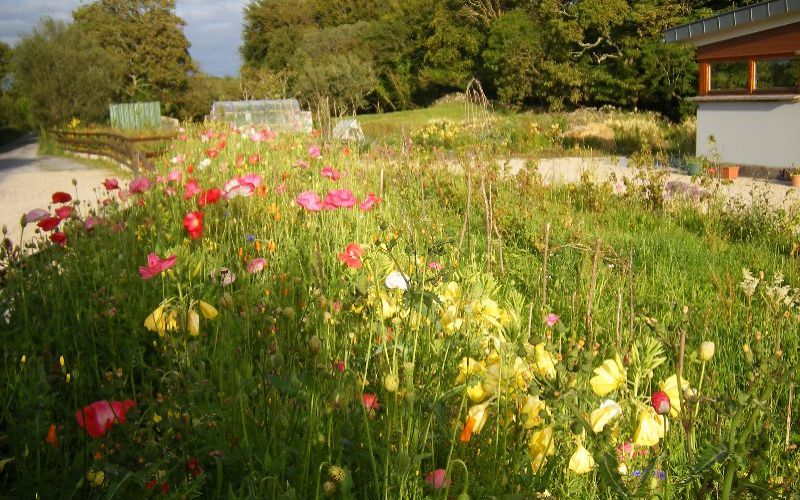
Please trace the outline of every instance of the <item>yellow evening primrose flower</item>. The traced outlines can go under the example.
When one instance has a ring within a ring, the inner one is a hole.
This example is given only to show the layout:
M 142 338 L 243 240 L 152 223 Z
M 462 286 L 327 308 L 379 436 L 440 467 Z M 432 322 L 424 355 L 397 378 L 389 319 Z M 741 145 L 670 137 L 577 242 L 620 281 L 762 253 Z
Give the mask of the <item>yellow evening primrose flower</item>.
M 531 429 L 540 425 L 543 421 L 539 414 L 547 409 L 546 403 L 544 401 L 540 400 L 538 396 L 532 396 L 528 395 L 524 404 L 521 410 L 523 425 L 524 429 Z
M 459 384 L 465 381 L 470 375 L 485 373 L 485 364 L 482 362 L 469 357 L 463 357 L 459 365 L 459 374 L 456 379 L 456 383 Z
M 664 437 L 665 427 L 665 417 L 657 414 L 652 407 L 648 407 L 640 412 L 638 424 L 637 428 L 634 434 L 634 444 L 645 447 L 650 447 L 656 445 L 660 439 Z
M 534 473 L 538 472 L 546 462 L 546 457 L 555 455 L 555 445 L 552 426 L 549 426 L 537 431 L 532 434 L 529 440 L 529 451 L 532 461 L 532 466 Z
M 517 387 L 521 390 L 527 390 L 529 382 L 533 377 L 533 375 L 529 367 L 522 358 L 516 356 L 512 370 L 515 378 Z
M 440 321 L 446 333 L 451 334 L 460 329 L 463 323 L 463 319 L 459 315 L 458 308 L 454 305 L 450 305 L 440 311 Z
M 201 313 L 205 319 L 212 320 L 216 318 L 218 314 L 218 312 L 216 308 L 210 304 L 201 300 L 197 302 Z
M 589 420 L 595 433 L 600 433 L 611 420 L 622 414 L 622 408 L 618 403 L 609 399 L 602 402 L 599 408 L 591 412 Z
M 580 475 L 590 472 L 595 467 L 595 462 L 592 456 L 586 448 L 579 442 L 576 450 L 571 457 L 569 463 L 569 470 Z
M 489 403 L 482 403 L 484 404 L 473 405 L 468 411 L 468 416 L 474 420 L 474 424 L 472 430 L 473 434 L 479 434 L 486 422 L 488 417 L 488 409 Z
M 677 417 L 681 410 L 677 379 L 677 375 L 674 374 L 660 383 L 660 389 L 666 393 L 670 400 L 670 416 Z M 690 386 L 690 384 L 686 378 L 682 378 L 681 383 L 684 393 Z
M 491 394 L 495 393 L 498 387 L 501 376 L 501 368 L 499 360 L 496 362 L 491 364 L 486 370 L 483 382 L 483 389 L 487 394 Z
M 150 331 L 159 333 L 159 335 L 163 336 L 165 331 L 165 319 L 163 314 L 164 310 L 163 306 L 159 306 L 149 315 L 147 317 L 144 322 L 144 326 Z
M 550 379 L 555 378 L 556 374 L 556 371 L 555 367 L 556 361 L 552 355 L 546 350 L 544 343 L 540 343 L 535 346 L 535 356 L 536 368 L 540 375 Z
M 199 336 L 199 328 L 200 322 L 199 315 L 194 309 L 190 309 L 188 313 L 187 324 L 187 329 L 191 336 Z
M 599 396 L 604 396 L 612 392 L 626 383 L 626 371 L 618 357 L 614 359 L 608 359 L 604 361 L 602 365 L 594 369 L 595 376 L 590 379 L 590 383 L 594 392 Z

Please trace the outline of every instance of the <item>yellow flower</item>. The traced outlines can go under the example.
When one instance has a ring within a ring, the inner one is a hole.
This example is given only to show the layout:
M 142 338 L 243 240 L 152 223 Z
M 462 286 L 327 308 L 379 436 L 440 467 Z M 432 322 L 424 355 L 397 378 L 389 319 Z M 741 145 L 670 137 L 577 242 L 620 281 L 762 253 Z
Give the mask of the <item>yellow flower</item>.
M 449 282 L 446 287 L 443 296 L 441 296 L 442 300 L 449 302 L 452 304 L 457 304 L 461 297 L 461 291 L 458 283 L 454 282 Z
M 163 419 L 160 415 L 156 414 L 153 415 L 153 420 L 156 424 L 160 423 Z
M 670 416 L 677 417 L 681 410 L 679 391 L 678 393 L 677 375 L 674 374 L 660 383 L 660 389 L 666 393 L 670 400 Z M 682 378 L 681 383 L 684 392 L 691 386 L 687 379 Z
M 468 411 L 468 416 L 474 419 L 474 424 L 472 430 L 473 434 L 479 434 L 486 422 L 488 417 L 487 411 L 489 403 L 482 403 L 484 404 L 473 405 Z
M 579 442 L 576 450 L 571 457 L 569 463 L 569 470 L 579 475 L 588 473 L 594 468 L 595 462 L 592 456 L 586 448 Z
M 486 394 L 483 388 L 483 383 L 479 381 L 472 385 L 467 388 L 467 394 L 470 400 L 474 403 L 480 403 L 486 398 Z
M 65 363 L 65 360 L 63 355 L 61 355 L 59 359 L 60 366 L 63 367 L 64 367 Z
M 501 369 L 499 359 L 493 363 L 487 368 L 483 382 L 483 389 L 487 394 L 491 394 L 495 393 L 498 387 L 501 376 Z
M 648 407 L 640 412 L 638 424 L 637 428 L 634 434 L 634 444 L 639 446 L 650 447 L 656 445 L 660 439 L 664 437 L 665 428 L 665 417 L 657 414 L 652 407 Z
M 556 361 L 550 353 L 546 349 L 544 343 L 540 343 L 535 346 L 535 361 L 537 370 L 541 376 L 551 379 L 556 377 L 556 372 L 555 367 Z
M 546 462 L 546 457 L 555 455 L 555 449 L 553 433 L 553 428 L 549 426 L 533 433 L 529 441 L 529 451 L 532 461 L 532 467 L 534 472 L 538 472 Z
M 201 313 L 205 319 L 212 320 L 217 317 L 218 313 L 216 308 L 210 304 L 201 300 L 197 302 Z
M 539 414 L 547 408 L 545 402 L 540 400 L 538 396 L 532 396 L 528 395 L 521 411 L 524 418 L 522 419 L 524 429 L 531 429 L 540 425 L 543 421 Z
M 600 396 L 604 396 L 612 392 L 626 383 L 626 372 L 618 357 L 614 359 L 608 359 L 604 361 L 602 365 L 594 369 L 595 376 L 590 379 L 590 383 L 595 394 Z
M 163 312 L 164 312 L 163 306 L 159 306 L 149 315 L 147 317 L 144 322 L 144 325 L 149 331 L 158 332 L 161 337 L 165 334 L 166 324 Z
M 87 472 L 87 479 L 89 483 L 92 487 L 102 487 L 104 483 L 105 476 L 103 471 L 93 471 L 91 470 Z
M 530 370 L 528 366 L 520 357 L 516 357 L 514 363 L 513 370 L 513 374 L 515 378 L 517 386 L 520 390 L 527 390 L 528 386 L 528 382 L 534 377 Z
M 483 362 L 467 357 L 463 357 L 459 365 L 459 374 L 456 379 L 456 383 L 459 384 L 466 380 L 470 375 L 477 374 L 481 374 L 485 372 L 485 366 Z
M 450 305 L 441 311 L 440 316 L 440 321 L 446 333 L 451 334 L 460 329 L 463 323 L 463 319 L 458 316 L 458 308 L 454 305 Z
M 600 433 L 608 423 L 616 417 L 622 414 L 622 409 L 620 405 L 611 399 L 603 401 L 599 408 L 593 411 L 590 415 L 590 422 L 595 433 Z
M 188 332 L 193 336 L 199 335 L 199 323 L 200 321 L 198 313 L 193 309 L 190 309 L 188 313 L 187 328 Z
M 502 312 L 497 303 L 491 299 L 485 298 L 483 299 L 474 301 L 470 304 L 472 314 L 476 321 L 485 325 L 483 326 L 493 326 L 498 329 L 502 329 L 502 326 L 499 320 Z
M 701 343 L 699 350 L 700 357 L 702 361 L 706 362 L 712 359 L 715 353 L 715 346 L 714 342 L 710 341 L 705 341 Z

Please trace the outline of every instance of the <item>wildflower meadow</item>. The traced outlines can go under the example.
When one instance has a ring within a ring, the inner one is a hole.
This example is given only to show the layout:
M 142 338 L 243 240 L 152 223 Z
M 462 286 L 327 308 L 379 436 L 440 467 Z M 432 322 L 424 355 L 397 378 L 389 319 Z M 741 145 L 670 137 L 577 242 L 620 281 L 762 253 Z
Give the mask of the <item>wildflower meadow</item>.
M 791 210 L 762 210 L 756 204 L 725 208 L 711 183 L 667 186 L 652 161 L 632 162 L 630 177 L 552 186 L 525 170 L 511 177 L 479 144 L 451 153 L 405 140 L 392 147 L 348 145 L 312 135 L 295 135 L 217 124 L 184 128 L 154 171 L 97 185 L 94 199 L 76 199 L 68 186 L 22 216 L 23 236 L 36 233 L 32 244 L 6 241 L 0 251 L 0 359 L 3 381 L 0 415 L 0 493 L 7 498 L 482 498 L 716 498 L 795 497 L 800 489 L 800 460 L 797 453 L 798 283 L 796 216 Z

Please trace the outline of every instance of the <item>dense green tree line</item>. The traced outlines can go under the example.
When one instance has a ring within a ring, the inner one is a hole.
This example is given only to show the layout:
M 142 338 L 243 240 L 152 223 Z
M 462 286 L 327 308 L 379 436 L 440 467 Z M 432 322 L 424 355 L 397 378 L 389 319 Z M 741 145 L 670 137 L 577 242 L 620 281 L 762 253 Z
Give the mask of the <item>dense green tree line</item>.
M 688 110 L 681 97 L 694 93 L 696 72 L 693 49 L 661 43 L 661 33 L 667 28 L 729 6 L 730 2 L 667 0 L 376 0 L 251 0 L 245 9 L 242 54 L 247 71 L 272 73 L 292 92 L 314 105 L 323 95 L 341 111 L 356 108 L 401 109 L 424 104 L 448 92 L 462 90 L 472 77 L 478 78 L 489 96 L 510 106 L 564 107 L 608 104 L 623 107 L 653 109 L 677 118 Z

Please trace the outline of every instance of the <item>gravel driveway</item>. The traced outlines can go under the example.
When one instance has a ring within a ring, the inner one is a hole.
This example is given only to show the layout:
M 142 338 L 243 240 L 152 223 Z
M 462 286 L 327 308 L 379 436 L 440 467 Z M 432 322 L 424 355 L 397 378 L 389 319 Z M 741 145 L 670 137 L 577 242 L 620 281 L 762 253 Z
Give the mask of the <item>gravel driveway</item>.
M 93 168 L 68 158 L 44 156 L 38 156 L 38 143 L 35 135 L 29 135 L 10 145 L 0 153 L 0 227 L 4 225 L 8 228 L 8 236 L 14 242 L 18 244 L 21 230 L 20 221 L 22 215 L 34 208 L 49 208 L 52 193 L 59 191 L 67 192 L 81 200 L 95 202 L 96 198 L 94 192 L 105 178 L 119 176 L 119 174 L 98 168 Z M 29 240 L 34 234 L 34 226 L 28 226 L 25 231 L 25 240 Z M 77 185 L 73 186 L 73 179 L 77 181 Z

